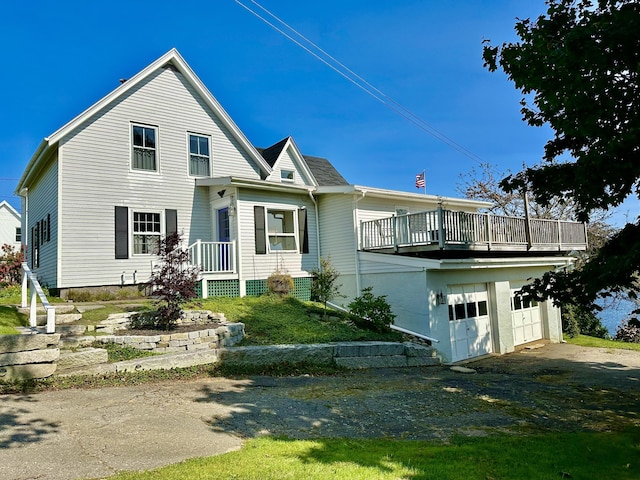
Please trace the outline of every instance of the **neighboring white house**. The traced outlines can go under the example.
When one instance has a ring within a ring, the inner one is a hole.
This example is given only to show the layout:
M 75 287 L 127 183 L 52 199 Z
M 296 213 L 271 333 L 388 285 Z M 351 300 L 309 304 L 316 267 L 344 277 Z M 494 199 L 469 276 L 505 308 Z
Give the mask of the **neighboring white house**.
M 340 272 L 345 305 L 370 284 L 377 295 L 386 294 L 397 316 L 396 325 L 433 339 L 445 358 L 454 361 L 491 352 L 508 352 L 519 344 L 542 338 L 561 340 L 560 312 L 550 305 L 525 304 L 514 293 L 526 280 L 569 263 L 568 250 L 585 248 L 584 225 L 498 217 L 478 213 L 488 203 L 350 185 L 326 159 L 303 155 L 290 136 L 263 150 L 253 146 L 175 49 L 171 50 L 44 140 L 28 164 L 16 188 L 29 219 L 23 219 L 23 241 L 30 266 L 44 284 L 61 292 L 84 287 L 127 286 L 146 282 L 155 261 L 154 246 L 161 236 L 179 230 L 188 244 L 191 262 L 201 267 L 200 295 L 258 295 L 266 291 L 266 278 L 275 271 L 288 272 L 294 279 L 296 296 L 309 298 L 312 269 L 318 265 L 320 256 L 329 257 Z
M 0 204 L 0 246 L 7 244 L 13 247 L 14 249 L 19 250 L 21 246 L 21 215 L 6 201 L 2 201 Z

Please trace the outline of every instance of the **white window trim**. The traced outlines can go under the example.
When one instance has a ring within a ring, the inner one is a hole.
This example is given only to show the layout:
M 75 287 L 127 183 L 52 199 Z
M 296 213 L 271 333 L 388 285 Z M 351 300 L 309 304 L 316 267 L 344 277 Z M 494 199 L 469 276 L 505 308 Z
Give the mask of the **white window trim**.
M 265 228 L 267 253 L 274 254 L 300 254 L 300 247 L 298 239 L 298 232 L 299 228 L 298 223 L 298 208 L 286 208 L 274 206 L 265 206 Z M 270 234 L 268 226 L 269 214 L 270 211 L 279 211 L 292 212 L 293 220 L 293 232 L 291 233 L 282 234 L 282 237 L 293 237 L 294 239 L 296 248 L 292 250 L 275 250 L 271 248 Z
M 163 237 L 165 230 L 165 216 L 163 210 L 157 210 L 141 208 L 137 209 L 129 208 L 130 238 L 130 257 L 157 257 L 157 253 L 135 253 L 135 244 L 134 240 L 135 236 L 138 232 L 135 231 L 135 223 L 134 221 L 136 213 L 153 214 L 158 214 L 160 219 L 159 226 L 160 224 L 160 231 L 157 235 L 159 240 Z
M 280 169 L 280 178 L 281 182 L 286 183 L 295 183 L 296 175 L 296 174 L 295 170 L 285 169 Z M 283 175 L 284 171 L 292 174 L 292 179 L 286 178 Z
M 194 178 L 206 178 L 211 176 L 213 172 L 213 159 L 212 140 L 212 136 L 208 134 L 199 133 L 191 131 L 187 131 L 186 134 L 187 165 L 187 176 Z M 209 150 L 209 176 L 195 175 L 191 174 L 191 161 L 190 140 L 190 136 L 195 136 L 207 138 L 208 142 Z
M 160 175 L 160 157 L 159 126 L 135 122 L 130 122 L 129 127 L 129 135 L 130 139 L 129 152 L 129 168 L 130 172 Z M 133 128 L 136 127 L 149 128 L 155 130 L 155 137 L 156 169 L 153 170 L 133 168 L 133 161 L 134 143 L 133 138 Z

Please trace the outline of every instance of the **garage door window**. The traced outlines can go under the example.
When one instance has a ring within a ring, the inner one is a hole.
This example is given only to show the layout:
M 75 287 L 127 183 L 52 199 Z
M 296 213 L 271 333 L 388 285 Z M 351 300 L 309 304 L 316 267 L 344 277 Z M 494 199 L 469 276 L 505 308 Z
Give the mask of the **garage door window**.
M 466 319 L 467 318 L 474 318 L 480 316 L 484 316 L 488 315 L 487 300 L 482 300 L 480 301 L 471 301 L 463 303 L 457 303 L 453 305 L 449 304 L 449 319 L 450 321 Z

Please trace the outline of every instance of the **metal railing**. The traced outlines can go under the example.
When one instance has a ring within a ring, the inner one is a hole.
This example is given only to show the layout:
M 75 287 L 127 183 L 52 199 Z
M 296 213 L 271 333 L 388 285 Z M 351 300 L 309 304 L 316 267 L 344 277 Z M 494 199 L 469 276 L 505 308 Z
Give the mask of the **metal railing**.
M 29 268 L 27 263 L 22 263 L 22 289 L 21 304 L 22 308 L 27 308 L 27 289 L 30 293 L 29 311 L 29 322 L 32 329 L 37 328 L 37 298 L 39 297 L 47 316 L 46 329 L 46 333 L 55 333 L 55 308 L 50 305 L 36 277 Z
M 529 219 L 489 214 L 452 211 L 440 208 L 435 210 L 396 216 L 361 222 L 361 248 L 372 249 L 425 245 L 438 245 L 441 249 L 448 245 L 485 245 L 490 249 L 494 246 L 519 246 L 529 248 L 533 246 L 565 248 L 586 247 L 587 241 L 585 224 L 576 222 L 540 219 Z
M 207 242 L 198 240 L 188 247 L 189 258 L 189 262 L 193 265 L 200 267 L 201 273 L 236 273 L 235 248 L 235 241 L 229 242 Z

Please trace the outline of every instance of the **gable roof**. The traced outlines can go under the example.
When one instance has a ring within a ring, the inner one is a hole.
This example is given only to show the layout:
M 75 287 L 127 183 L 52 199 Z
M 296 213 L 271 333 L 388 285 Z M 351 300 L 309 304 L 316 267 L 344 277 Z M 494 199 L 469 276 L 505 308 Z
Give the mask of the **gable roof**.
M 308 166 L 316 180 L 319 186 L 326 186 L 349 185 L 347 181 L 335 168 L 328 159 L 317 157 L 304 155 L 304 158 Z
M 295 150 L 304 161 L 305 165 L 315 180 L 318 186 L 324 186 L 347 185 L 349 184 L 327 159 L 319 157 L 304 155 L 300 153 L 292 137 L 287 137 L 271 146 L 266 148 L 256 148 L 259 152 L 272 169 L 282 153 L 290 143 L 295 149 Z
M 0 204 L 0 209 L 5 208 L 18 220 L 22 219 L 21 218 L 21 214 L 17 211 L 5 200 L 3 200 Z
M 58 142 L 81 124 L 114 101 L 123 96 L 142 82 L 159 69 L 171 64 L 175 69 L 183 75 L 186 80 L 195 90 L 229 130 L 233 136 L 246 151 L 265 177 L 271 172 L 271 167 L 257 151 L 198 77 L 175 48 L 173 48 L 108 94 L 43 140 L 29 162 L 16 188 L 17 194 L 21 191 L 32 175 L 38 171 L 47 158 L 49 153 Z

